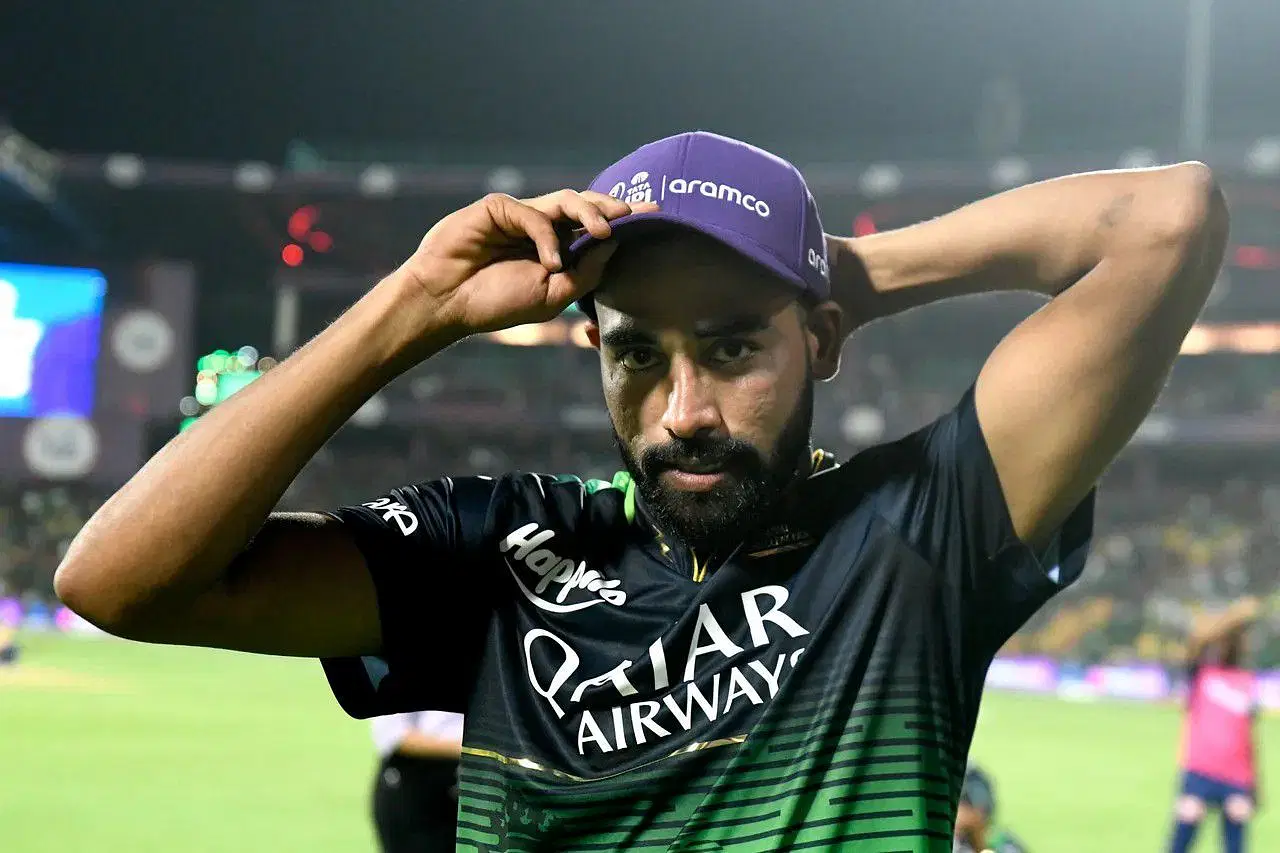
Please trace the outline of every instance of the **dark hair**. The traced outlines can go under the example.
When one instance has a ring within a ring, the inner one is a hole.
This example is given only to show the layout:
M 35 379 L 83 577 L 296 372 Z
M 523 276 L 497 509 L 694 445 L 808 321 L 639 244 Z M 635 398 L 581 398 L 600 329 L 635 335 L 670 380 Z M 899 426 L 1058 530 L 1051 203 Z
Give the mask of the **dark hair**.
M 966 803 L 980 812 L 989 820 L 993 818 L 995 811 L 994 789 L 990 779 L 981 769 L 975 766 L 970 766 L 965 774 L 961 796 L 961 802 Z
M 1220 640 L 1219 650 L 1220 663 L 1224 666 L 1234 668 L 1242 667 L 1245 649 L 1245 629 L 1239 629 L 1231 632 Z

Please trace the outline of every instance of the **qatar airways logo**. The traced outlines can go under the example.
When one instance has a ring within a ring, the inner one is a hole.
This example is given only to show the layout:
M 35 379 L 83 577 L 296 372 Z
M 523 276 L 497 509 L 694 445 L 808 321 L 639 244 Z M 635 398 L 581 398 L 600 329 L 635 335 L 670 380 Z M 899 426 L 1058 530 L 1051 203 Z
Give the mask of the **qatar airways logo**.
M 527 676 L 533 692 L 542 698 L 555 716 L 573 728 L 579 755 L 611 753 L 653 743 L 705 726 L 740 709 L 764 706 L 778 694 L 786 677 L 801 657 L 809 631 L 783 610 L 789 591 L 781 585 L 768 585 L 741 593 L 738 598 L 724 603 L 724 609 L 735 611 L 733 623 L 747 625 L 747 643 L 740 645 L 728 633 L 707 603 L 700 604 L 694 628 L 687 641 L 658 637 L 634 660 L 625 658 L 602 673 L 583 673 L 582 655 L 566 640 L 542 627 L 525 632 L 522 643 Z
M 767 202 L 728 184 L 720 184 L 714 181 L 699 179 L 674 178 L 666 187 L 666 192 L 676 195 L 698 195 L 723 201 L 742 207 L 755 213 L 762 218 L 768 218 L 772 212 Z
M 585 562 L 562 557 L 545 546 L 557 535 L 553 530 L 540 529 L 538 523 L 529 523 L 509 533 L 497 545 L 504 555 L 506 564 L 522 594 L 537 608 L 556 613 L 570 613 L 605 603 L 615 606 L 624 604 L 627 597 L 619 579 L 607 579 L 599 571 L 588 568 Z M 575 592 L 586 593 L 585 598 L 580 594 L 571 596 Z

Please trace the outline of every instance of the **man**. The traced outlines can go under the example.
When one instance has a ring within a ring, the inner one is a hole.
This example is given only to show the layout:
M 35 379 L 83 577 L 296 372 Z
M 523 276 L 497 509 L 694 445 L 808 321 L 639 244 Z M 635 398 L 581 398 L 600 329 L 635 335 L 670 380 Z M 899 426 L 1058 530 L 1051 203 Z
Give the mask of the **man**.
M 954 853 L 978 853 L 989 849 L 987 839 L 995 809 L 994 790 L 986 774 L 971 764 L 965 774 L 956 813 Z
M 0 617 L 0 667 L 11 665 L 16 665 L 19 657 L 20 648 L 18 644 L 17 633 L 17 628 L 6 623 L 4 619 Z
M 956 816 L 954 853 L 977 853 L 981 851 L 993 853 L 1026 853 L 1026 849 L 1016 837 L 1006 830 L 994 829 L 995 803 L 994 788 L 988 775 L 975 765 L 970 765 L 965 775 Z
M 1176 804 L 1175 825 L 1170 844 L 1171 853 L 1184 853 L 1191 849 L 1200 824 L 1210 806 L 1220 810 L 1224 853 L 1243 853 L 1247 828 L 1255 814 L 1257 802 L 1257 774 L 1254 723 L 1256 719 L 1256 674 L 1245 663 L 1246 633 L 1261 614 L 1261 602 L 1252 596 L 1238 600 L 1216 616 L 1201 620 L 1194 628 L 1188 642 L 1188 695 L 1181 742 L 1181 792 Z
M 60 566 L 56 589 L 69 606 L 112 632 L 141 640 L 320 657 L 341 704 L 357 717 L 434 707 L 467 713 L 458 831 L 461 850 L 947 850 L 986 666 L 1011 633 L 1080 570 L 1090 530 L 1093 483 L 1146 415 L 1210 288 L 1225 245 L 1225 205 L 1204 165 L 1083 175 L 1017 189 L 924 224 L 859 240 L 824 237 L 814 200 L 794 167 L 758 148 L 708 133 L 689 133 L 650 143 L 603 171 L 588 192 L 562 192 L 524 201 L 492 195 L 441 220 L 410 259 L 304 348 L 170 443 L 87 523 Z M 577 298 L 591 315 L 608 411 L 626 470 L 607 483 L 537 475 L 443 478 L 328 514 L 269 514 L 278 497 L 306 461 L 370 395 L 400 372 L 469 334 L 552 318 Z M 840 464 L 808 447 L 813 383 L 835 375 L 844 334 L 861 323 L 947 296 L 1020 287 L 1054 297 L 999 345 L 960 404 L 932 425 Z M 557 230 L 578 227 L 584 232 L 566 251 Z
M 437 853 L 454 850 L 457 819 L 457 783 L 464 721 L 462 715 L 450 712 L 426 711 L 387 715 L 374 718 L 371 723 L 373 738 L 380 759 L 372 799 L 374 823 L 382 853 Z

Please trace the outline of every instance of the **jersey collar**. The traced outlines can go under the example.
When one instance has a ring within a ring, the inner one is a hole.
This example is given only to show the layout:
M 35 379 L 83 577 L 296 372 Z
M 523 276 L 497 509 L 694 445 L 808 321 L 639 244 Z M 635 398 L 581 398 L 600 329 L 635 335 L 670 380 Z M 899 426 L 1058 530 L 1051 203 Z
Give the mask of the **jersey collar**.
M 630 474 L 624 471 L 615 475 L 613 485 L 625 492 L 624 509 L 628 522 L 642 526 L 653 536 L 650 541 L 658 556 L 673 566 L 682 574 L 701 583 L 715 567 L 709 567 L 693 549 L 664 534 L 646 513 L 638 496 L 636 484 Z M 780 522 L 770 526 L 761 533 L 742 542 L 722 563 L 738 555 L 753 560 L 813 546 L 817 539 L 802 526 L 791 522 L 788 511 Z M 834 455 L 821 449 L 812 451 L 810 479 L 838 467 L 839 463 Z

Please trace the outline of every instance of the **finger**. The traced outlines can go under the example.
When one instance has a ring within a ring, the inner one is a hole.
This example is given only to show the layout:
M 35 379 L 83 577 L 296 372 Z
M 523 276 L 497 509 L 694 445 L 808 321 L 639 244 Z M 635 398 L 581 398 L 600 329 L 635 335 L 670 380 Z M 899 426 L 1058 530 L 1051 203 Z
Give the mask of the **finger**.
M 607 216 L 597 205 L 580 194 L 567 190 L 554 194 L 552 203 L 557 207 L 561 216 L 579 223 L 589 234 L 598 239 L 607 239 L 611 233 Z
M 534 244 L 540 261 L 547 270 L 554 273 L 562 269 L 563 265 L 560 253 L 560 243 L 551 219 L 542 212 L 509 196 L 487 196 L 485 201 L 492 221 L 505 235 L 513 239 L 530 239 Z
M 582 197 L 595 204 L 608 219 L 613 220 L 630 214 L 634 212 L 642 212 L 636 207 L 658 209 L 654 204 L 635 205 L 600 192 L 587 190 L 581 193 Z
M 661 207 L 655 202 L 626 202 L 605 194 L 593 191 L 584 191 L 582 195 L 596 203 L 605 211 L 610 219 L 614 219 L 634 213 L 656 212 Z
M 563 190 L 528 200 L 526 203 L 544 212 L 561 226 L 568 223 L 571 229 L 576 228 L 598 239 L 607 239 L 611 234 L 611 228 L 605 225 L 608 221 L 637 212 L 646 212 L 658 209 L 657 205 L 649 203 L 634 205 L 595 191 L 585 191 L 578 193 L 571 190 Z
M 631 204 L 632 212 L 635 213 L 642 213 L 655 212 L 660 210 L 660 205 L 653 202 L 639 202 Z
M 551 276 L 548 283 L 548 301 L 563 309 L 570 303 L 592 291 L 599 285 L 603 273 L 608 262 L 618 247 L 616 241 L 602 244 L 586 253 L 571 270 Z

